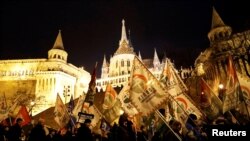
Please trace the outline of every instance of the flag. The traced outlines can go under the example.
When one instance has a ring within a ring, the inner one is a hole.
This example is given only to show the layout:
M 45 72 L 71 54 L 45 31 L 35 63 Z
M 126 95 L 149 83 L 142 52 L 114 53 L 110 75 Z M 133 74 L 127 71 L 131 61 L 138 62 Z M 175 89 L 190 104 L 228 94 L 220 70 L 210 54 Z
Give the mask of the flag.
M 117 95 L 116 91 L 114 89 L 111 85 L 110 82 L 106 87 L 106 89 L 104 99 L 103 106 L 102 104 L 103 109 L 108 109 L 112 108 L 116 101 Z
M 246 104 L 250 106 L 250 79 L 247 79 L 249 78 L 243 76 L 242 74 L 238 73 L 238 76 L 240 77 L 238 77 L 242 93 L 243 93 L 243 99 L 246 103 Z
M 191 98 L 187 95 L 184 93 L 181 94 L 177 96 L 173 98 L 175 99 L 172 99 L 172 102 L 174 109 L 175 112 L 174 112 L 176 120 L 180 121 L 184 126 L 187 119 L 189 114 L 194 114 L 196 115 L 198 119 L 202 117 L 202 113 L 200 109 L 196 106 L 195 105 Z
M 241 89 L 244 103 L 243 104 L 245 105 L 241 106 L 244 108 L 241 108 L 242 111 L 248 115 L 250 111 L 250 86 L 249 88 L 250 84 L 250 80 L 246 75 L 245 78 L 242 74 L 238 73 L 237 74 L 239 80 L 240 86 Z
M 122 89 L 119 94 L 117 98 L 120 100 L 122 109 L 124 110 L 124 112 L 130 116 L 134 116 L 134 115 L 138 114 L 138 113 L 137 109 L 133 106 L 130 99 L 130 95 L 129 90 L 130 92 L 130 87 L 126 84 Z
M 187 89 L 187 88 L 183 81 L 182 81 L 180 77 L 177 73 L 174 67 L 173 66 L 173 65 L 169 59 L 166 59 L 163 71 L 162 72 L 160 79 L 161 84 L 167 89 L 168 93 L 172 95 L 173 96 L 179 95 L 180 94 L 188 90 Z
M 232 109 L 239 105 L 241 101 L 240 97 L 242 94 L 240 87 L 240 85 L 233 62 L 233 60 L 231 56 L 230 55 L 228 61 L 227 74 L 228 72 L 227 76 L 228 80 L 227 80 L 225 92 L 223 98 L 223 113 Z
M 54 113 L 55 117 L 54 119 L 61 128 L 66 127 L 66 126 L 68 123 L 70 119 L 70 115 L 69 115 L 66 107 L 63 103 L 63 102 L 60 97 L 58 93 L 57 96 L 57 97 L 55 105 Z
M 101 114 L 95 105 L 91 106 L 89 108 L 89 113 L 94 115 L 94 117 L 95 118 L 91 119 L 91 125 L 94 127 L 97 125 L 101 118 Z
M 122 110 L 121 106 L 121 103 L 118 99 L 113 106 L 113 107 L 109 109 L 104 111 L 103 114 L 103 116 L 107 122 L 112 123 L 121 115 L 121 108 Z
M 26 106 L 21 106 L 21 108 L 20 108 L 18 113 L 15 119 L 21 118 L 22 120 L 23 118 L 23 121 L 21 125 L 23 126 L 26 125 L 31 122 L 31 118 L 27 110 Z M 15 125 L 16 121 L 16 119 L 14 122 Z
M 93 105 L 94 101 L 94 97 L 96 93 L 96 74 L 97 62 L 94 68 L 92 73 L 90 82 L 89 83 L 89 88 L 86 96 L 85 101 L 86 102 L 90 104 L 90 106 Z
M 8 117 L 8 113 L 9 113 L 7 105 L 6 97 L 5 96 L 5 92 L 1 98 L 0 96 L 0 122 Z
M 203 110 L 208 118 L 210 119 L 214 119 L 220 115 L 220 113 L 222 106 L 222 101 L 217 97 L 209 86 L 202 77 L 201 82 L 201 94 L 200 105 Z
M 72 113 L 74 116 L 74 117 L 78 118 L 78 113 L 81 112 L 83 105 L 85 97 L 85 94 L 81 95 L 80 95 L 78 99 L 77 103 L 72 112 Z
M 139 112 L 146 116 L 153 112 L 157 109 L 164 103 L 166 102 L 169 96 L 169 94 L 167 91 L 147 68 L 143 64 L 136 56 L 134 59 L 132 71 L 131 75 L 130 90 L 130 99 L 132 103 L 136 108 Z

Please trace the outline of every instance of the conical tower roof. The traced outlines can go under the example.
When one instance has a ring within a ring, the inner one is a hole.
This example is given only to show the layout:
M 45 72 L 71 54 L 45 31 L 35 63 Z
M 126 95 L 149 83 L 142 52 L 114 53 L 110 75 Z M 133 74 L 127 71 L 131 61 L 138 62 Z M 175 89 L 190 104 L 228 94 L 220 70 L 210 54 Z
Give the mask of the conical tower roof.
M 213 29 L 217 27 L 220 27 L 225 26 L 224 22 L 223 21 L 214 7 L 213 6 L 212 20 L 211 30 L 212 29 Z
M 64 50 L 64 47 L 61 34 L 61 30 L 60 29 L 56 39 L 52 49 L 59 49 Z

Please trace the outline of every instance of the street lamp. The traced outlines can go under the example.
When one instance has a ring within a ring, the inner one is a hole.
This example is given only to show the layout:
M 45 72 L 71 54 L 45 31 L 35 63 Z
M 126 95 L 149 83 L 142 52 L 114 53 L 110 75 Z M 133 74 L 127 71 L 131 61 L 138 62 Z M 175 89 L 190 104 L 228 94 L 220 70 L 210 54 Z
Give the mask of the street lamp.
M 219 97 L 221 100 L 222 101 L 223 101 L 224 93 L 224 89 L 225 91 L 224 86 L 223 84 L 219 84 Z

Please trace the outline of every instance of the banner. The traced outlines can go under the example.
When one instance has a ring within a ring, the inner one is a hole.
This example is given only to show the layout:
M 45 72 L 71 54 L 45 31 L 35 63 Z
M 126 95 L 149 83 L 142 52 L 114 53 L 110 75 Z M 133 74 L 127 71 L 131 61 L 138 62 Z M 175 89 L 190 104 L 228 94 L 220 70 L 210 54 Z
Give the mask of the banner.
M 77 103 L 74 108 L 72 112 L 72 113 L 74 116 L 74 117 L 78 118 L 78 113 L 81 112 L 82 109 L 85 96 L 85 94 L 81 95 L 80 95 L 78 99 Z
M 174 107 L 175 112 L 175 116 L 177 120 L 181 122 L 182 124 L 186 124 L 185 123 L 187 119 L 189 114 L 194 114 L 196 115 L 198 119 L 202 117 L 202 112 L 194 105 L 192 100 L 187 95 L 183 93 L 184 94 L 179 95 L 173 98 L 175 99 L 173 101 L 172 99 L 172 103 Z
M 110 124 L 114 122 L 121 114 L 121 102 L 118 100 L 117 100 L 112 108 L 109 109 L 104 111 L 103 115 L 106 121 L 110 123 Z
M 164 88 L 165 86 L 169 94 L 173 95 L 171 96 L 176 96 L 188 90 L 187 89 L 187 88 L 183 81 L 182 81 L 180 77 L 177 73 L 175 69 L 169 59 L 166 59 L 164 68 L 161 75 L 160 81 L 163 85 Z
M 130 99 L 129 100 L 130 96 L 130 87 L 127 85 L 125 85 L 120 92 L 118 96 L 119 101 L 120 99 L 122 110 L 123 108 L 124 112 L 130 116 L 134 116 L 135 114 L 139 114 L 138 113 L 137 109 L 133 106 Z
M 206 115 L 209 119 L 214 119 L 220 115 L 220 113 L 222 106 L 222 101 L 216 96 L 212 90 L 208 85 L 202 77 L 201 82 L 201 98 L 200 103 L 201 107 L 204 111 Z
M 134 61 L 131 75 L 130 90 L 130 99 L 132 103 L 141 114 L 146 116 L 153 112 L 157 109 L 164 103 L 166 102 L 169 97 L 169 93 L 167 91 L 154 76 L 143 64 L 136 56 L 134 59 Z
M 227 70 L 227 78 L 228 78 L 224 95 L 223 100 L 223 113 L 232 109 L 236 108 L 236 106 L 240 104 L 241 100 L 240 99 L 240 95 L 242 95 L 241 88 L 240 90 L 240 85 L 233 62 L 231 55 L 229 58 Z
M 106 87 L 105 95 L 104 97 L 104 101 L 102 107 L 103 105 L 103 109 L 108 109 L 112 108 L 116 101 L 117 95 L 116 91 L 114 89 L 111 85 L 110 82 Z
M 98 125 L 99 120 L 100 122 L 101 116 L 101 112 L 100 114 L 98 110 L 95 106 L 95 105 L 91 106 L 89 108 L 89 113 L 94 115 L 94 119 L 93 117 L 91 124 L 94 128 L 97 124 Z
M 66 126 L 68 123 L 70 119 L 70 115 L 69 115 L 66 107 L 63 103 L 58 93 L 57 96 L 57 97 L 55 105 L 54 113 L 55 117 L 54 119 L 61 128 Z
M 241 109 L 244 113 L 248 115 L 250 112 L 250 80 L 246 75 L 245 78 L 242 74 L 238 73 L 237 74 L 239 80 L 240 86 L 242 93 L 243 102 L 242 104 L 243 108 Z M 246 106 L 247 108 L 247 109 L 245 108 Z M 246 109 L 245 111 L 243 110 Z

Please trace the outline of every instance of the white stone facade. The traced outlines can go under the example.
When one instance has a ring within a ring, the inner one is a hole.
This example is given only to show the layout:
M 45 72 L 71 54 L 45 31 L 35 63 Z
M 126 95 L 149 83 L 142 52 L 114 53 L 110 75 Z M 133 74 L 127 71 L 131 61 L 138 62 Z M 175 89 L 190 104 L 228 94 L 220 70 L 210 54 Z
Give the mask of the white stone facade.
M 87 92 L 89 82 L 91 77 L 89 73 L 82 68 L 79 68 L 67 62 L 67 58 L 68 54 L 64 49 L 62 40 L 60 31 L 52 49 L 48 51 L 48 58 L 40 59 L 29 59 L 7 60 L 0 60 L 0 83 L 1 87 L 0 94 L 4 94 L 6 98 L 9 106 L 10 106 L 17 97 L 20 103 L 20 104 L 24 104 L 31 110 L 30 102 L 34 100 L 35 104 L 32 108 L 32 114 L 35 115 L 50 107 L 54 106 L 57 94 L 58 93 L 61 97 L 64 102 L 69 102 L 71 95 L 75 98 L 79 97 L 83 92 Z

